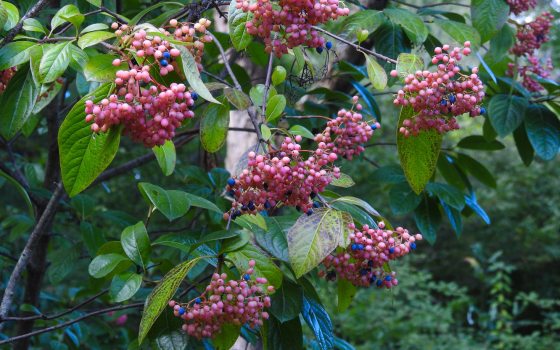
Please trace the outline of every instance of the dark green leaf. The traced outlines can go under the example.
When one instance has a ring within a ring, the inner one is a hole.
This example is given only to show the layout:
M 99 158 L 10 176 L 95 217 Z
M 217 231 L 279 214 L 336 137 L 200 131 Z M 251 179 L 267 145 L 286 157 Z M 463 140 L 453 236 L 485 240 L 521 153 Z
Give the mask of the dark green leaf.
M 441 203 L 443 210 L 447 217 L 449 221 L 451 226 L 455 232 L 458 238 L 461 234 L 462 233 L 463 227 L 462 219 L 460 211 L 449 206 L 444 202 L 442 200 Z
M 490 100 L 488 112 L 488 116 L 494 128 L 500 137 L 504 137 L 512 132 L 522 123 L 528 103 L 528 99 L 517 96 L 500 94 L 495 96 Z
M 111 253 L 107 254 L 99 255 L 92 260 L 89 266 L 88 270 L 90 275 L 96 278 L 101 278 L 107 275 L 113 271 L 119 263 L 129 260 L 124 256 L 119 254 Z
M 216 336 L 216 337 L 211 340 L 216 350 L 230 350 L 233 346 L 237 340 L 240 334 L 241 327 L 230 323 L 225 323 L 227 324 L 222 325 L 220 332 Z
M 7 44 L 0 49 L 0 70 L 5 70 L 12 67 L 17 66 L 28 61 L 31 48 L 36 46 L 36 44 L 32 42 L 26 41 L 15 41 Z
M 491 151 L 502 150 L 506 146 L 497 140 L 493 140 L 489 141 L 483 136 L 479 135 L 472 135 L 466 137 L 460 141 L 457 145 L 458 147 L 466 149 L 479 150 Z
M 214 104 L 210 104 L 204 112 L 200 127 L 200 134 L 201 142 L 205 150 L 212 153 L 219 151 L 225 143 L 227 136 L 230 119 L 230 115 L 228 107 L 224 104 L 218 105 Z
M 113 302 L 122 302 L 127 300 L 133 297 L 139 289 L 142 283 L 142 276 L 138 274 L 130 272 L 125 272 L 125 273 L 114 276 L 111 283 L 109 290 L 109 294 Z
M 170 140 L 167 140 L 164 145 L 158 146 L 153 147 L 152 150 L 156 157 L 157 162 L 163 173 L 166 176 L 173 174 L 175 168 L 176 160 L 176 152 L 174 143 Z
M 458 22 L 450 20 L 439 19 L 435 18 L 434 23 L 436 24 L 461 46 L 467 41 L 470 41 L 475 48 L 481 47 L 481 40 L 480 35 L 477 30 L 470 26 L 463 23 Z
M 321 350 L 328 350 L 333 348 L 334 344 L 334 339 L 333 327 L 329 315 L 319 303 L 305 295 L 304 297 L 302 315 L 304 319 L 313 332 L 318 343 L 319 343 Z
M 519 154 L 525 166 L 529 166 L 533 161 L 535 152 L 529 140 L 524 123 L 515 130 L 513 134 L 515 143 Z
M 144 198 L 163 214 L 170 222 L 186 214 L 190 207 L 190 202 L 186 192 L 174 190 L 166 190 L 158 186 L 144 182 L 137 184 Z
M 264 329 L 266 329 L 266 336 L 263 340 L 265 350 L 303 350 L 303 336 L 300 318 L 295 318 L 289 321 L 282 323 L 275 318 L 271 317 L 265 322 Z
M 390 207 L 394 214 L 399 215 L 403 215 L 408 213 L 412 211 L 421 203 L 422 197 L 418 195 L 412 190 L 407 182 L 401 182 L 391 187 L 390 194 L 389 192 Z
M 281 287 L 275 291 L 271 298 L 271 302 L 270 313 L 282 323 L 298 317 L 303 303 L 303 289 L 297 284 L 292 282 L 288 279 L 284 278 Z
M 487 186 L 494 188 L 497 186 L 495 178 L 485 166 L 473 158 L 465 154 L 459 153 L 457 155 L 457 161 L 460 167 L 469 173 L 481 182 Z
M 556 157 L 560 148 L 560 122 L 553 112 L 544 106 L 540 105 L 532 105 L 527 110 L 525 117 L 525 126 L 529 141 L 538 156 L 544 160 L 550 161 Z
M 508 4 L 503 0 L 471 0 L 471 16 L 474 28 L 476 28 L 480 34 L 482 43 L 484 43 L 493 37 L 505 24 L 508 18 L 510 10 Z
M 279 288 L 282 283 L 282 272 L 272 261 L 257 248 L 251 244 L 247 244 L 241 249 L 228 253 L 228 257 L 235 265 L 240 272 L 243 273 L 249 268 L 249 261 L 253 259 L 256 263 L 254 269 L 254 276 L 266 278 L 269 284 L 274 286 L 275 288 Z
M 451 207 L 456 209 L 460 211 L 465 207 L 465 201 L 463 193 L 455 187 L 442 183 L 430 182 L 426 187 L 426 189 L 431 195 L 436 196 L 442 201 Z
M 414 219 L 418 228 L 422 234 L 425 239 L 432 245 L 435 243 L 437 235 L 437 231 L 441 222 L 441 213 L 438 206 L 437 202 L 428 198 L 424 198 L 419 207 L 415 210 L 414 215 Z
M 145 269 L 147 267 L 147 263 L 151 249 L 150 241 L 144 223 L 141 221 L 136 224 L 125 228 L 121 235 L 121 243 L 124 251 L 128 257 L 138 265 Z
M 11 80 L 6 89 L 0 96 L 0 104 L 2 107 L 2 113 L 0 113 L 0 133 L 5 139 L 10 139 L 16 135 L 21 129 L 32 113 L 35 103 L 39 93 L 39 87 L 36 85 L 29 67 L 23 67 L 17 71 L 15 75 Z
M 426 39 L 428 35 L 428 30 L 423 21 L 421 17 L 407 10 L 402 9 L 398 8 L 388 8 L 383 11 L 390 19 L 394 23 L 399 24 L 404 30 L 406 34 L 411 41 L 417 45 L 422 44 Z
M 182 66 L 183 72 L 188 82 L 191 87 L 199 96 L 208 101 L 213 103 L 220 104 L 220 102 L 213 97 L 210 92 L 201 79 L 197 64 L 194 58 L 188 49 L 184 46 L 176 45 L 175 47 L 181 52 L 181 56 Z
M 338 294 L 337 303 L 337 308 L 338 312 L 343 312 L 347 310 L 351 303 L 357 291 L 357 289 L 352 283 L 345 279 L 340 278 L 337 282 L 337 290 Z

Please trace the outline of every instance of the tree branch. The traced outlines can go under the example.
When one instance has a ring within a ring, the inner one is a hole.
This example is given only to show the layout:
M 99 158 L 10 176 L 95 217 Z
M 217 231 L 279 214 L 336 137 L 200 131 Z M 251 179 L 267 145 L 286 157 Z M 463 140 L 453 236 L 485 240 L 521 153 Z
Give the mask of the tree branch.
M 20 20 L 6 35 L 4 39 L 0 44 L 0 48 L 12 41 L 15 37 L 22 29 L 24 21 L 29 18 L 32 18 L 38 15 L 42 8 L 48 4 L 49 0 L 39 0 L 36 4 L 31 7 L 27 12 Z

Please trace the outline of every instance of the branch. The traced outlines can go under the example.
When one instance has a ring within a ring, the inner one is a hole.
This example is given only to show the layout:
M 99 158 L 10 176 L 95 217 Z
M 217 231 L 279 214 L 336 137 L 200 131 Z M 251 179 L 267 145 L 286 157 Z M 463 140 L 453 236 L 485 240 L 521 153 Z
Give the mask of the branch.
M 266 76 L 264 89 L 263 96 L 262 115 L 266 117 L 266 105 L 268 97 L 268 92 L 270 88 L 272 71 L 272 67 L 274 54 L 275 53 L 271 52 L 269 58 L 269 59 Z
M 224 62 L 224 65 L 237 90 L 242 91 L 241 85 L 239 83 L 233 72 L 233 71 L 227 59 L 226 53 L 225 52 L 221 44 L 217 38 L 210 32 L 206 32 L 213 38 L 213 41 L 218 48 L 220 52 Z
M 95 311 L 84 315 L 79 317 L 57 325 L 48 327 L 24 334 L 13 337 L 0 341 L 0 345 L 7 344 L 23 339 L 25 339 L 37 335 L 53 331 L 57 329 L 64 328 L 78 322 L 91 317 L 111 312 L 134 308 L 138 308 L 143 306 L 145 302 L 140 302 L 127 305 L 115 306 Z
M 0 44 L 0 48 L 12 41 L 15 37 L 22 29 L 24 21 L 29 18 L 32 18 L 38 15 L 41 10 L 50 0 L 39 0 L 36 4 L 31 7 L 27 12 L 20 20 L 6 35 L 4 39 Z
M 100 12 L 104 12 L 112 16 L 113 17 L 119 22 L 123 24 L 128 24 L 128 21 L 116 13 L 110 10 L 103 6 L 102 5 L 99 9 L 102 11 Z
M 329 36 L 341 42 L 353 47 L 358 51 L 368 54 L 391 63 L 395 64 L 398 62 L 397 61 L 393 59 L 372 51 L 351 42 L 328 31 L 316 26 L 313 26 L 312 28 Z
M 16 285 L 24 270 L 35 247 L 37 242 L 42 235 L 44 227 L 48 224 L 56 212 L 59 200 L 62 196 L 64 192 L 62 184 L 60 182 L 56 188 L 44 211 L 30 235 L 26 244 L 13 270 L 6 287 L 0 306 L 0 319 L 3 319 L 7 315 L 13 301 Z

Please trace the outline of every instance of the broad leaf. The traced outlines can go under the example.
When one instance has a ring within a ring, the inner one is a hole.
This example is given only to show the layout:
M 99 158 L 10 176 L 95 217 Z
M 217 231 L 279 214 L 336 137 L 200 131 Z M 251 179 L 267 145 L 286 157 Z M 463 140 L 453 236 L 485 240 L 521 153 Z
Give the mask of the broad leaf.
M 424 68 L 424 64 L 423 60 L 420 56 L 413 54 L 407 53 L 403 53 L 398 56 L 397 60 L 396 69 L 400 76 L 405 77 L 410 74 L 414 74 L 418 71 L 422 71 Z
M 560 148 L 560 122 L 556 116 L 547 108 L 541 105 L 533 105 L 528 108 L 525 117 L 525 126 L 529 140 L 537 155 L 544 160 L 553 160 L 556 156 Z
M 151 249 L 150 241 L 148 235 L 146 228 L 143 222 L 141 221 L 136 224 L 125 228 L 121 235 L 121 243 L 124 251 L 129 258 L 138 265 L 145 269 L 146 269 Z
M 303 289 L 297 284 L 292 282 L 284 277 L 281 287 L 271 296 L 271 302 L 270 313 L 276 317 L 281 323 L 294 319 L 299 315 L 303 302 Z
M 481 38 L 481 43 L 484 43 L 494 36 L 503 26 L 506 22 L 508 18 L 510 9 L 505 0 L 471 0 L 471 15 L 473 26 L 479 31 Z
M 238 110 L 245 110 L 250 107 L 251 103 L 250 97 L 242 91 L 240 91 L 234 88 L 230 88 L 228 87 L 224 89 L 224 94 L 230 103 L 234 105 Z
M 388 78 L 386 73 L 382 66 L 377 62 L 375 58 L 371 57 L 368 55 L 364 54 L 366 58 L 367 71 L 369 79 L 373 87 L 378 90 L 383 90 L 387 86 L 387 82 Z
M 42 83 L 49 83 L 54 81 L 64 73 L 70 64 L 71 54 L 71 48 L 72 42 L 68 41 L 66 42 L 62 42 L 54 45 L 44 52 L 39 65 L 39 76 Z
M 212 339 L 212 343 L 216 350 L 230 350 L 238 339 L 240 334 L 241 326 L 230 323 L 225 323 L 221 328 L 219 333 Z
M 94 31 L 82 35 L 78 41 L 78 46 L 82 49 L 95 45 L 99 43 L 115 37 L 114 33 L 106 31 Z
M 322 306 L 317 301 L 304 295 L 302 315 L 304 319 L 313 332 L 321 350 L 329 350 L 333 348 L 334 344 L 334 335 L 332 323 L 328 314 Z
M 120 263 L 129 259 L 119 254 L 114 253 L 110 253 L 106 254 L 99 255 L 92 260 L 88 268 L 88 271 L 91 276 L 95 278 L 101 278 L 107 275 L 113 271 L 117 266 Z
M 528 100 L 522 97 L 511 95 L 500 94 L 493 97 L 490 101 L 488 111 L 488 116 L 490 119 L 492 125 L 500 137 L 504 137 L 511 133 L 522 123 L 528 104 Z
M 423 21 L 421 17 L 407 10 L 396 8 L 389 8 L 384 10 L 384 13 L 389 17 L 392 22 L 400 25 L 403 29 L 410 40 L 417 45 L 422 44 L 426 39 L 428 35 L 428 30 Z
M 271 123 L 276 121 L 280 117 L 284 110 L 286 106 L 286 100 L 285 96 L 281 95 L 276 95 L 272 97 L 267 101 L 266 114 L 266 121 Z
M 471 135 L 462 139 L 457 145 L 457 147 L 468 149 L 476 150 L 495 151 L 505 149 L 505 145 L 499 141 L 494 139 L 495 140 L 487 140 L 484 136 L 478 135 Z
M 158 146 L 153 147 L 152 150 L 155 156 L 159 166 L 165 176 L 169 176 L 169 175 L 173 174 L 175 168 L 176 162 L 176 151 L 174 143 L 170 140 L 167 140 L 164 145 Z
M 282 284 L 282 272 L 272 261 L 257 248 L 251 244 L 246 244 L 242 249 L 228 253 L 228 257 L 236 266 L 240 273 L 244 273 L 249 267 L 249 261 L 253 260 L 257 263 L 255 264 L 253 277 L 262 277 L 266 278 L 269 284 L 277 288 Z
M 213 203 L 199 196 L 190 193 L 186 193 L 186 197 L 187 197 L 189 201 L 191 206 L 205 209 L 219 213 L 223 213 L 224 212 Z
M 212 95 L 201 79 L 197 64 L 194 58 L 188 49 L 183 46 L 177 45 L 174 47 L 181 52 L 181 56 L 182 66 L 183 72 L 190 86 L 199 96 L 208 101 L 213 103 L 220 104 Z
M 337 284 L 337 308 L 338 312 L 344 312 L 348 308 L 357 292 L 357 289 L 352 283 L 345 279 L 338 279 Z
M 109 289 L 109 294 L 113 302 L 122 302 L 128 300 L 134 296 L 139 289 L 142 283 L 142 275 L 130 272 L 126 272 L 119 275 L 114 276 Z
M 273 316 L 266 320 L 263 328 L 266 332 L 266 337 L 263 337 L 263 348 L 267 350 L 303 350 L 303 338 L 301 322 L 299 318 L 295 318 L 289 321 L 282 323 Z
M 29 67 L 22 67 L 16 73 L 9 83 L 6 90 L 0 96 L 0 104 L 2 107 L 2 111 L 0 114 L 0 133 L 4 138 L 9 139 L 13 137 L 19 132 L 30 116 L 33 110 L 37 98 L 39 94 L 39 87 L 36 85 Z
M 459 22 L 448 20 L 439 19 L 435 18 L 434 23 L 436 24 L 461 46 L 467 41 L 470 41 L 473 47 L 478 48 L 481 44 L 481 40 L 479 32 L 474 28 L 470 26 Z
M 348 188 L 354 186 L 355 184 L 354 180 L 348 175 L 344 173 L 340 173 L 340 177 L 338 178 L 333 178 L 329 185 L 332 185 L 337 187 Z
M 251 20 L 253 16 L 251 12 L 244 12 L 243 10 L 236 7 L 237 1 L 232 1 L 229 6 L 228 19 L 228 27 L 231 40 L 234 46 L 237 51 L 241 51 L 249 46 L 253 39 L 251 35 L 247 31 L 246 23 Z
M 12 67 L 17 66 L 28 61 L 29 61 L 29 57 L 31 48 L 36 46 L 36 44 L 32 42 L 26 41 L 16 41 L 7 44 L 0 49 L 0 70 L 5 70 Z
M 415 210 L 414 215 L 414 219 L 418 228 L 422 234 L 425 239 L 432 245 L 435 243 L 437 235 L 437 231 L 441 223 L 441 214 L 437 202 L 428 198 L 424 198 L 419 207 Z
M 406 182 L 402 182 L 391 187 L 389 194 L 389 201 L 390 207 L 394 214 L 399 215 L 403 215 L 413 211 L 421 203 L 422 197 L 418 195 L 411 189 L 410 185 Z
M 426 187 L 426 189 L 431 195 L 439 197 L 439 199 L 451 207 L 461 211 L 465 205 L 464 195 L 461 191 L 454 187 L 443 183 L 431 182 Z
M 190 202 L 186 192 L 175 190 L 166 190 L 158 186 L 148 183 L 142 182 L 137 185 L 145 199 L 150 203 L 170 221 L 174 220 L 185 215 L 188 211 L 190 207 Z
M 218 105 L 214 104 L 210 104 L 204 111 L 202 120 L 200 126 L 200 136 L 202 145 L 206 151 L 214 153 L 220 150 L 226 142 L 230 119 L 229 107 L 225 104 Z
M 465 154 L 458 153 L 456 159 L 459 166 L 465 171 L 469 173 L 478 180 L 487 186 L 494 188 L 497 186 L 496 180 L 490 171 L 482 164 L 475 159 Z
M 126 62 L 122 62 L 120 66 L 113 66 L 112 62 L 116 57 L 113 55 L 105 54 L 102 54 L 91 57 L 84 67 L 83 70 L 84 75 L 88 81 L 105 82 L 111 82 L 115 80 L 116 72 L 120 69 L 126 69 Z
M 58 10 L 54 16 L 51 21 L 51 30 L 55 29 L 66 22 L 71 22 L 74 26 L 78 27 L 83 21 L 84 17 L 76 6 L 71 4 L 63 7 Z

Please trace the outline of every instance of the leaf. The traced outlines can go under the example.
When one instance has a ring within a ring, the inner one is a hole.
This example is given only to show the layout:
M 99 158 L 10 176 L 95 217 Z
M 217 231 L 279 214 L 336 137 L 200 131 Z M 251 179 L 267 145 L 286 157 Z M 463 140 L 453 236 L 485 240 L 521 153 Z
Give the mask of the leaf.
M 473 158 L 465 154 L 459 153 L 457 155 L 457 162 L 461 168 L 468 172 L 482 183 L 489 187 L 496 188 L 497 186 L 496 180 L 490 171 L 482 164 Z
M 504 137 L 514 131 L 522 123 L 528 104 L 528 99 L 517 96 L 501 94 L 500 95 L 496 95 L 489 101 L 488 115 L 492 125 L 500 137 Z
M 107 24 L 101 23 L 95 23 L 90 25 L 89 25 L 83 29 L 82 29 L 80 34 L 83 35 L 87 33 L 97 31 L 101 31 L 109 29 L 109 27 Z
M 525 166 L 529 166 L 533 161 L 535 152 L 529 140 L 524 123 L 522 123 L 521 126 L 516 129 L 513 134 L 515 143 L 519 154 Z
M 306 138 L 310 139 L 314 139 L 314 137 L 313 133 L 306 128 L 300 125 L 295 125 L 291 127 L 290 126 L 289 132 L 294 135 L 299 135 Z
M 54 81 L 64 73 L 70 63 L 71 54 L 70 47 L 73 43 L 70 41 L 69 41 L 56 44 L 50 47 L 42 56 L 39 66 L 39 77 L 41 83 L 49 83 Z
M 104 237 L 102 233 L 95 231 L 93 227 L 90 223 L 85 221 L 80 221 L 80 233 L 84 243 L 90 256 L 95 256 L 100 247 L 106 242 Z
M 284 278 L 282 284 L 271 297 L 271 302 L 270 313 L 282 323 L 298 317 L 303 303 L 303 291 L 302 287 L 286 278 Z
M 148 201 L 170 221 L 172 221 L 185 215 L 188 211 L 190 207 L 190 202 L 186 192 L 175 190 L 166 190 L 158 186 L 149 183 L 141 182 L 138 187 L 145 199 Z
M 366 60 L 368 77 L 373 87 L 378 90 L 383 90 L 387 86 L 387 82 L 388 78 L 386 72 L 376 60 L 368 55 L 364 54 Z
M 462 192 L 456 188 L 447 184 L 434 182 L 430 182 L 426 187 L 426 189 L 431 195 L 436 196 L 442 201 L 451 207 L 456 209 L 460 211 L 464 208 L 465 204 L 464 196 Z
M 221 326 L 220 332 L 211 340 L 216 350 L 230 350 L 238 339 L 240 334 L 241 326 L 235 325 L 231 323 L 226 323 Z
M 204 115 L 200 124 L 200 136 L 202 145 L 207 152 L 214 153 L 220 150 L 226 142 L 230 119 L 230 115 L 228 106 L 224 104 L 219 105 L 211 104 L 205 109 L 203 116 Z
M 365 9 L 356 12 L 350 15 L 343 20 L 339 30 L 337 31 L 342 37 L 348 38 L 359 30 L 366 29 L 370 31 L 370 32 L 374 32 L 385 20 L 383 13 L 379 11 L 369 9 Z
M 74 5 L 70 4 L 63 7 L 58 10 L 54 16 L 51 21 L 51 32 L 55 29 L 66 22 L 70 22 L 77 27 L 80 25 L 83 20 L 83 14 L 80 22 L 80 14 L 81 16 L 79 9 Z
M 376 169 L 371 175 L 370 180 L 373 182 L 378 182 L 392 184 L 396 184 L 401 182 L 406 181 L 406 177 L 405 177 L 401 167 L 398 165 L 387 165 L 389 166 L 384 166 Z
M 413 192 L 410 186 L 407 182 L 402 182 L 391 187 L 389 194 L 389 201 L 390 207 L 394 214 L 399 215 L 403 215 L 413 211 L 420 203 L 422 199 L 422 197 Z
M 411 118 L 414 114 L 412 107 L 403 107 L 401 112 L 397 129 L 397 145 L 400 162 L 408 182 L 415 193 L 420 194 L 434 173 L 440 150 L 442 139 L 442 135 L 433 130 L 425 131 L 420 132 L 417 136 L 412 136 L 406 137 L 398 131 L 405 119 Z
M 187 197 L 189 201 L 191 206 L 205 209 L 216 212 L 221 214 L 224 212 L 213 203 L 203 198 L 190 193 L 186 193 L 186 197 Z
M 424 62 L 422 58 L 414 54 L 407 53 L 403 53 L 398 56 L 397 60 L 396 69 L 401 77 L 405 77 L 410 74 L 414 74 L 419 71 L 423 70 L 424 66 Z
M 449 221 L 451 226 L 455 232 L 458 238 L 462 234 L 463 226 L 461 214 L 458 210 L 451 207 L 442 201 L 441 204 L 444 211 Z
M 120 66 L 113 66 L 112 62 L 116 57 L 112 55 L 108 54 L 102 54 L 91 57 L 84 67 L 83 72 L 85 76 L 87 81 L 106 82 L 113 82 L 116 76 L 116 72 L 120 69 L 126 69 L 126 62 L 122 62 Z
M 6 24 L 8 20 L 8 12 L 1 1 L 0 2 L 0 29 L 3 29 Z M 25 29 L 25 25 L 23 26 L 24 30 L 28 30 L 29 29 Z
M 27 41 L 16 41 L 7 44 L 0 49 L 0 70 L 5 70 L 12 67 L 17 66 L 28 61 L 29 61 L 30 53 L 31 48 L 38 46 L 35 43 Z
M 481 43 L 484 43 L 494 36 L 503 26 L 506 22 L 509 16 L 509 7 L 504 0 L 471 0 L 471 15 L 473 27 L 477 29 L 480 34 L 481 39 Z
M 32 113 L 36 100 L 39 94 L 39 87 L 36 85 L 29 67 L 22 67 L 16 73 L 11 80 L 6 89 L 0 96 L 0 104 L 2 107 L 2 113 L 0 113 L 0 134 L 6 139 L 11 139 L 19 132 Z
M 165 333 L 158 336 L 155 340 L 156 345 L 158 350 L 182 350 L 187 349 L 189 336 L 185 332 L 176 330 L 169 333 Z M 180 328 L 180 323 L 178 329 Z
M 99 43 L 115 37 L 115 35 L 113 32 L 103 31 L 94 31 L 84 34 L 82 33 L 78 41 L 78 46 L 82 49 L 95 45 Z
M 57 81 L 56 81 L 51 84 L 45 85 L 42 86 L 39 92 L 38 97 L 35 104 L 33 108 L 32 114 L 38 114 L 53 101 L 60 91 L 63 85 Z
M 269 127 L 265 124 L 261 124 L 261 126 L 260 126 L 262 138 L 266 141 L 270 140 L 272 133 Z
M 292 267 L 297 278 L 312 270 L 324 260 L 341 242 L 345 241 L 348 221 L 343 212 L 326 208 L 318 208 L 311 216 L 302 215 L 289 230 L 287 236 L 289 259 Z
M 426 39 L 428 35 L 428 30 L 423 21 L 421 17 L 407 10 L 396 8 L 388 8 L 383 11 L 389 18 L 393 22 L 400 25 L 403 29 L 410 40 L 417 45 L 421 45 Z
M 140 323 L 139 330 L 138 340 L 140 344 L 142 343 L 154 323 L 163 310 L 167 307 L 169 301 L 173 296 L 182 281 L 188 273 L 202 257 L 198 257 L 180 264 L 175 267 L 166 274 L 158 285 L 153 290 L 147 298 Z
M 96 256 L 91 262 L 88 268 L 88 271 L 91 276 L 95 278 L 101 278 L 107 275 L 113 271 L 119 263 L 129 260 L 127 258 L 119 254 L 111 253 Z
M 124 251 L 129 258 L 135 263 L 145 269 L 146 269 L 151 247 L 147 231 L 142 220 L 136 224 L 125 228 L 121 235 L 121 243 Z
M 153 147 L 152 150 L 155 156 L 159 166 L 165 176 L 169 176 L 169 175 L 173 174 L 175 168 L 176 162 L 176 151 L 174 143 L 170 140 L 167 140 L 164 145 L 158 146 Z
M 119 275 L 115 275 L 112 280 L 109 290 L 109 295 L 113 302 L 122 302 L 128 300 L 134 296 L 139 289 L 142 283 L 142 275 L 130 272 L 126 272 Z
M 273 256 L 285 262 L 289 261 L 287 240 L 286 235 L 293 222 L 292 217 L 286 217 L 278 216 L 276 217 L 269 217 L 265 218 L 267 229 L 265 230 L 259 228 L 253 231 L 257 244 Z
M 475 213 L 481 217 L 486 224 L 490 225 L 491 223 L 490 217 L 488 215 L 482 207 L 478 204 L 476 194 L 473 192 L 471 192 L 470 195 L 465 195 L 465 201 L 467 206 L 472 209 Z
M 484 136 L 478 135 L 472 135 L 464 138 L 457 144 L 457 148 L 458 147 L 466 149 L 478 150 L 493 151 L 505 149 L 505 145 L 497 140 L 487 140 Z
M 339 178 L 335 178 L 333 177 L 331 182 L 329 184 L 337 187 L 348 188 L 354 186 L 355 184 L 354 180 L 348 175 L 344 173 L 340 173 L 340 177 Z
M 334 338 L 333 327 L 329 315 L 319 303 L 306 295 L 304 297 L 302 315 L 304 319 L 313 332 L 322 350 L 328 350 L 333 348 L 334 344 Z
M 525 126 L 528 138 L 537 155 L 544 160 L 549 161 L 555 158 L 560 148 L 560 122 L 557 118 L 554 113 L 547 108 L 541 105 L 532 105 L 527 110 L 525 116 Z
M 243 50 L 249 46 L 252 41 L 252 37 L 247 30 L 246 23 L 251 20 L 253 16 L 251 12 L 244 12 L 243 10 L 236 7 L 237 2 L 230 2 L 229 9 L 228 27 L 231 40 L 235 49 L 239 51 Z
M 266 122 L 274 122 L 277 118 L 281 116 L 286 106 L 286 99 L 284 95 L 275 95 L 270 98 L 267 102 L 266 113 Z
M 192 55 L 185 46 L 175 45 L 174 47 L 181 52 L 182 67 L 186 78 L 190 86 L 199 96 L 208 101 L 213 103 L 220 104 L 220 102 L 213 97 L 210 92 L 201 79 L 197 64 Z
M 513 46 L 515 42 L 515 38 L 516 30 L 509 25 L 505 24 L 501 29 L 490 41 L 490 46 L 489 55 L 492 56 L 494 62 L 498 62 L 502 60 L 508 53 L 509 49 Z
M 267 350 L 303 350 L 303 336 L 300 318 L 295 318 L 289 321 L 282 323 L 277 320 L 273 315 L 272 317 L 265 321 L 264 328 L 266 331 L 266 337 L 263 337 L 263 348 Z
M 439 19 L 435 18 L 433 22 L 437 25 L 453 39 L 457 43 L 462 46 L 466 41 L 470 41 L 474 48 L 480 47 L 481 43 L 480 35 L 478 31 L 472 27 L 463 23 L 458 22 L 450 20 Z
M 39 33 L 46 34 L 46 30 L 43 26 L 37 19 L 33 18 L 26 18 L 24 21 L 23 25 L 23 29 L 27 31 L 35 32 Z M 2 27 L 2 25 L 0 22 L 0 27 Z
M 249 261 L 253 259 L 256 263 L 253 276 L 266 278 L 269 284 L 274 286 L 275 288 L 279 288 L 282 283 L 282 272 L 271 260 L 254 246 L 251 244 L 246 244 L 242 249 L 227 253 L 228 258 L 235 264 L 240 273 L 244 273 L 249 267 Z
M 373 208 L 370 204 L 361 199 L 355 197 L 349 196 L 344 196 L 336 199 L 332 202 L 342 202 L 354 205 L 361 207 L 367 211 L 370 215 L 378 217 L 382 217 L 381 216 L 378 211 Z
M 95 104 L 107 97 L 112 88 L 111 84 L 104 84 L 91 93 L 85 96 L 74 105 L 64 120 L 59 130 L 58 139 L 62 178 L 66 190 L 71 197 L 86 189 L 97 177 L 102 171 L 106 169 L 113 159 L 118 149 L 120 140 L 120 128 L 111 128 L 107 133 L 93 134 L 89 124 L 85 120 L 85 100 L 92 100 Z
M 249 97 L 245 93 L 234 88 L 228 87 L 224 89 L 224 94 L 230 103 L 234 105 L 239 111 L 248 109 L 251 105 L 251 101 Z
M 26 204 L 28 208 L 29 217 L 35 217 L 34 208 L 33 204 L 28 194 L 25 189 L 21 186 L 19 182 L 12 177 L 8 175 L 8 174 L 1 170 L 0 171 L 0 177 L 4 178 L 6 180 L 15 187 L 18 192 Z
M 338 312 L 343 312 L 347 310 L 357 292 L 357 289 L 352 283 L 345 279 L 338 279 L 337 284 L 337 293 L 338 297 L 337 302 L 337 308 Z
M 414 218 L 416 225 L 422 234 L 425 239 L 432 245 L 435 243 L 437 235 L 437 231 L 441 222 L 441 214 L 438 207 L 436 201 L 425 198 L 421 203 L 419 207 L 415 210 L 414 214 Z

